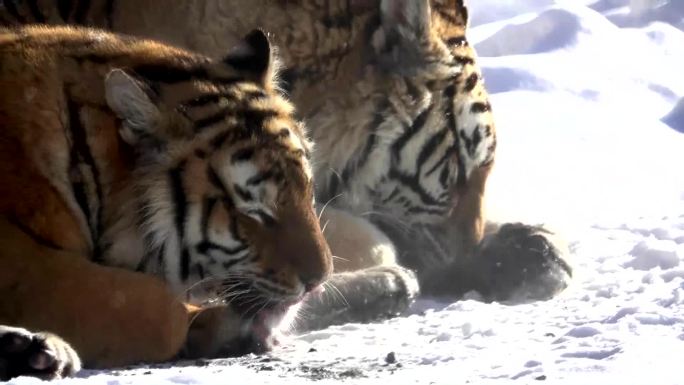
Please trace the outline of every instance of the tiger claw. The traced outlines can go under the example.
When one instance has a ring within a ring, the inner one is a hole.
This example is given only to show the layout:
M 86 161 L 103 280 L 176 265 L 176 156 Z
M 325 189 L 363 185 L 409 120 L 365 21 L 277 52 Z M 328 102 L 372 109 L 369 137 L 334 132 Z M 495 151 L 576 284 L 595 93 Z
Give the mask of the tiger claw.
M 16 377 L 23 376 L 36 377 L 45 380 L 57 379 L 71 376 L 80 370 L 81 364 L 77 355 L 70 345 L 57 336 L 47 333 L 32 333 L 24 329 L 4 326 L 0 326 L 0 381 L 6 381 Z

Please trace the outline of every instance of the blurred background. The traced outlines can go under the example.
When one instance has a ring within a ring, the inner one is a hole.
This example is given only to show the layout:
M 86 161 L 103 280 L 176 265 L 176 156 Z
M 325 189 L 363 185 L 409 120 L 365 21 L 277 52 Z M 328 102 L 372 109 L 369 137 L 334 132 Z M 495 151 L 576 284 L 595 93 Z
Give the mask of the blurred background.
M 609 222 L 621 223 L 635 217 L 683 213 L 684 183 L 684 0 L 474 0 L 469 2 L 471 21 L 470 41 L 477 49 L 498 124 L 499 143 L 497 161 L 489 186 L 489 217 L 505 220 L 529 220 L 567 227 Z

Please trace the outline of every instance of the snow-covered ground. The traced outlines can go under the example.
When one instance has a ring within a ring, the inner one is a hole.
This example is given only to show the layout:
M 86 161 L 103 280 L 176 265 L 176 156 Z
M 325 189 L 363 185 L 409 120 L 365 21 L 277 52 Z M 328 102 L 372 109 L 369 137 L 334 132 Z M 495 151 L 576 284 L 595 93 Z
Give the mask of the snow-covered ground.
M 162 384 L 179 383 L 300 384 L 312 380 L 366 384 L 391 383 L 479 383 L 630 384 L 676 384 L 684 381 L 684 193 L 684 0 L 469 0 L 473 22 L 470 37 L 478 49 L 498 122 L 500 145 L 496 169 L 489 186 L 490 218 L 548 223 L 565 233 L 573 248 L 576 268 L 575 285 L 553 301 L 514 306 L 466 301 L 446 305 L 421 299 L 414 307 L 412 315 L 377 324 L 340 326 L 296 337 L 269 356 L 189 363 L 169 368 L 149 368 L 107 373 L 85 372 L 80 379 L 62 381 L 68 384 Z M 13 383 L 28 384 L 38 380 L 22 378 Z

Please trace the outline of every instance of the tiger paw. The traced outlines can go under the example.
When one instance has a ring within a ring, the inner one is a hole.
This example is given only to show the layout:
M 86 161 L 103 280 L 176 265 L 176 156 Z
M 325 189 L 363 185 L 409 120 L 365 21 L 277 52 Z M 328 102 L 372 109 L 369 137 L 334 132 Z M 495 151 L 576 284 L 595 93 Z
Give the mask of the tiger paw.
M 499 231 L 487 237 L 482 243 L 474 260 L 474 266 L 483 286 L 478 289 L 486 299 L 493 301 L 519 303 L 550 299 L 567 288 L 572 277 L 572 269 L 568 261 L 570 253 L 566 244 L 550 231 L 542 227 L 516 223 L 502 225 Z
M 396 265 L 372 267 L 358 271 L 334 274 L 325 285 L 325 293 L 309 297 L 305 302 L 305 307 L 308 317 L 298 320 L 297 331 L 301 332 L 320 329 L 333 325 L 337 325 L 351 322 L 358 323 L 373 322 L 397 316 L 406 311 L 419 294 L 419 288 L 416 276 L 412 271 Z
M 72 376 L 81 369 L 80 359 L 70 345 L 57 336 L 47 333 L 32 333 L 24 329 L 4 326 L 0 326 L 0 381 L 6 381 L 14 377 L 25 376 L 35 377 L 45 380 L 57 379 Z
M 397 265 L 389 265 L 370 268 L 366 270 L 367 278 L 370 282 L 378 290 L 369 292 L 367 296 L 358 303 L 357 307 L 361 310 L 366 307 L 370 311 L 367 315 L 361 317 L 367 317 L 369 322 L 373 320 L 393 317 L 405 312 L 418 296 L 420 292 L 417 277 L 413 271 Z

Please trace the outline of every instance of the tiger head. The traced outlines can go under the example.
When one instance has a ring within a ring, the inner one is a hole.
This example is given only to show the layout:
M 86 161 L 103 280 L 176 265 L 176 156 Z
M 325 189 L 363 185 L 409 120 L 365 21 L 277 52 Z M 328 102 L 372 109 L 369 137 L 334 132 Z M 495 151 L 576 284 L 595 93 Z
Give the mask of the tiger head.
M 414 268 L 429 260 L 428 254 L 453 257 L 465 251 L 481 237 L 481 219 L 470 221 L 480 210 L 468 194 L 482 195 L 476 186 L 493 162 L 496 141 L 490 107 L 479 70 L 475 64 L 475 53 L 465 37 L 468 20 L 468 11 L 462 0 L 383 0 L 369 3 L 378 17 L 370 17 L 365 34 L 356 44 L 358 53 L 346 72 L 356 71 L 347 87 L 355 100 L 343 100 L 346 106 L 352 105 L 355 112 L 346 114 L 342 121 L 326 120 L 325 109 L 340 108 L 334 103 L 327 104 L 309 123 L 316 128 L 314 138 L 321 155 L 316 173 L 322 199 L 367 216 L 387 232 L 404 255 L 407 248 L 417 250 L 416 266 L 409 261 L 401 261 Z M 345 144 L 335 135 L 333 143 L 329 138 L 333 125 L 345 126 L 355 137 Z M 473 226 L 463 224 L 477 221 Z
M 105 78 L 106 101 L 120 120 L 120 136 L 135 152 L 134 188 L 136 221 L 144 243 L 144 256 L 139 265 L 140 270 L 161 275 L 180 293 L 199 283 L 206 284 L 211 293 L 235 310 L 236 317 L 246 322 L 257 319 L 280 317 L 287 309 L 321 284 L 331 272 L 331 254 L 322 234 L 314 208 L 312 176 L 309 160 L 310 146 L 303 124 L 293 118 L 293 106 L 280 95 L 274 80 L 276 62 L 268 38 L 259 30 L 252 32 L 224 58 L 216 60 L 190 55 L 175 54 L 171 61 L 159 62 L 152 59 L 121 69 L 114 69 Z

